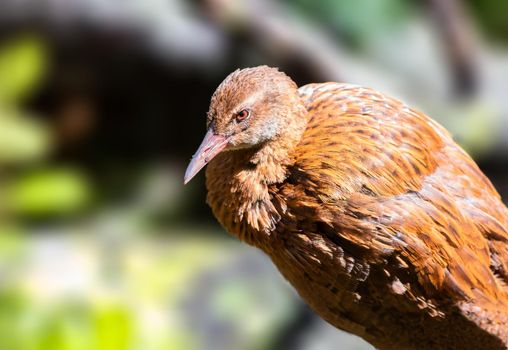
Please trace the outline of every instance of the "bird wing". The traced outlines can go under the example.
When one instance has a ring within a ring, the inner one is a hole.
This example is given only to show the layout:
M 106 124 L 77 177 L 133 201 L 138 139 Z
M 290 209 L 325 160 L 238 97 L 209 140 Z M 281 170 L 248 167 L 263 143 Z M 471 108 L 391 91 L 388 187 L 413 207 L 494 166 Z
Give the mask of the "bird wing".
M 324 223 L 340 238 L 363 249 L 367 258 L 377 260 L 396 255 L 415 270 L 419 284 L 430 295 L 446 292 L 448 296 L 458 299 L 471 298 L 484 298 L 495 301 L 506 297 L 508 290 L 505 284 L 508 279 L 508 211 L 493 186 L 467 154 L 455 144 L 447 131 L 422 113 L 416 111 L 397 101 L 371 89 L 343 84 L 327 83 L 307 85 L 299 90 L 309 112 L 309 123 L 295 154 L 295 163 L 288 181 L 298 194 L 288 200 L 288 205 L 295 214 L 315 221 Z

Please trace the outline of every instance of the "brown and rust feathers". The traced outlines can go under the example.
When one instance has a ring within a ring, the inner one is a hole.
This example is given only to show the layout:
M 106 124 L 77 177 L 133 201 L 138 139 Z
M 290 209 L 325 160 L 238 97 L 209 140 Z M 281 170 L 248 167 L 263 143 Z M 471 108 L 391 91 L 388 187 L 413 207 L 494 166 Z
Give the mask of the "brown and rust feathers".
M 363 337 L 379 348 L 396 349 L 506 349 L 508 341 L 508 212 L 495 189 L 473 161 L 452 139 L 446 130 L 422 113 L 371 89 L 339 83 L 310 84 L 287 94 L 292 97 L 290 118 L 286 117 L 283 131 L 256 146 L 225 151 L 211 161 L 207 170 L 208 201 L 220 223 L 232 234 L 266 252 L 282 273 L 317 313 L 334 325 Z M 266 103 L 277 103 L 279 98 L 271 96 Z M 214 99 L 229 99 L 224 91 Z
M 506 247 L 497 254 L 489 248 L 489 241 L 495 236 L 494 242 L 508 242 L 508 211 L 490 182 L 481 172 L 469 156 L 456 145 L 446 131 L 426 116 L 372 90 L 340 84 L 323 84 L 304 87 L 303 91 L 314 90 L 307 98 L 309 122 L 301 142 L 296 149 L 294 171 L 298 179 L 300 190 L 310 200 L 318 197 L 319 213 L 315 220 L 326 222 L 343 238 L 371 252 L 373 256 L 391 255 L 395 249 L 414 264 L 422 283 L 429 291 L 449 288 L 449 292 L 472 296 L 473 290 L 495 300 L 506 296 L 506 269 L 501 268 L 507 264 Z M 491 255 L 500 263 L 497 268 L 490 263 Z M 297 193 L 293 205 L 300 208 Z

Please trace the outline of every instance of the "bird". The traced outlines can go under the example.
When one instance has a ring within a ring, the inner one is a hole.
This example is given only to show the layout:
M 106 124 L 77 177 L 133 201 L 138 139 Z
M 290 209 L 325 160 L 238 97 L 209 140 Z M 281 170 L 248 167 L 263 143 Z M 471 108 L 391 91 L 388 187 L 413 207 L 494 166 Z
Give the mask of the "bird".
M 337 328 L 358 335 L 379 349 L 508 349 L 508 210 L 495 188 L 473 160 L 453 139 L 447 130 L 422 112 L 371 88 L 338 82 L 313 83 L 299 87 L 290 77 L 275 67 L 259 66 L 236 70 L 227 76 L 212 95 L 206 121 L 207 131 L 203 141 L 189 163 L 183 180 L 186 184 L 206 165 L 207 202 L 217 220 L 232 235 L 267 254 L 283 276 L 318 315 Z

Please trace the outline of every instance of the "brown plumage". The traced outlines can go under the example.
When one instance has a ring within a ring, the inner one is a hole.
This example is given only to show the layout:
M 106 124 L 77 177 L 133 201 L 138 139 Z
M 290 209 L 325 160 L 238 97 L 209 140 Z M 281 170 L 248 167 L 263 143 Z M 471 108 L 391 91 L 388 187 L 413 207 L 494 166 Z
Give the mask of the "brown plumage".
M 284 276 L 319 315 L 337 327 L 358 335 L 382 349 L 506 349 L 508 343 L 508 211 L 493 186 L 473 161 L 452 139 L 447 131 L 426 115 L 372 89 L 340 83 L 309 84 L 298 89 L 289 77 L 275 69 L 263 66 L 236 71 L 228 76 L 213 95 L 208 116 L 208 134 L 186 172 L 186 183 L 209 161 L 206 173 L 207 200 L 220 223 L 233 235 L 267 253 Z

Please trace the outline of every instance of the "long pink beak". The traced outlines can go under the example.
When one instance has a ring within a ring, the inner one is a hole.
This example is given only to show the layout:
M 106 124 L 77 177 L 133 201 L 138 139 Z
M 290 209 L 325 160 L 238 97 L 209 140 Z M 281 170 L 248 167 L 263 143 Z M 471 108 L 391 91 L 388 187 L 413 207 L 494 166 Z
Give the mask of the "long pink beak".
M 193 156 L 192 159 L 187 168 L 184 177 L 184 184 L 187 184 L 204 166 L 225 148 L 228 143 L 229 139 L 227 137 L 219 135 L 215 135 L 211 129 L 209 129 L 204 138 L 201 144 L 196 152 Z

